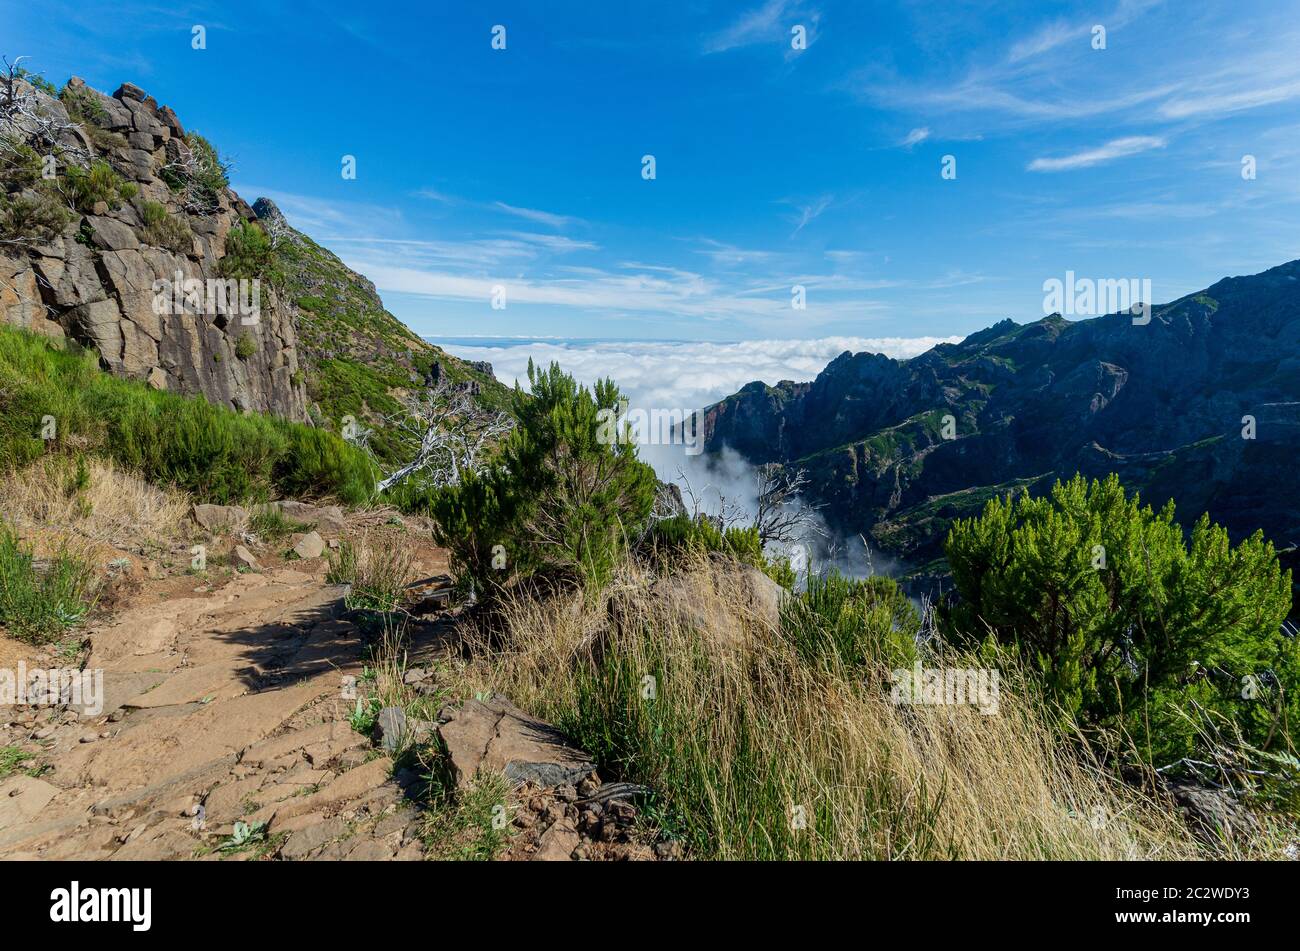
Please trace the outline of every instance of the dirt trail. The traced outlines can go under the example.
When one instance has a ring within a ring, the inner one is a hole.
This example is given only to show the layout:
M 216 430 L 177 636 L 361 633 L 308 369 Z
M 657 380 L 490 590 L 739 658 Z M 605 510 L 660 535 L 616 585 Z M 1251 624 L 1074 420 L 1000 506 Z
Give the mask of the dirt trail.
M 42 746 L 40 761 L 50 767 L 36 776 L 17 772 L 0 781 L 0 857 L 108 859 L 251 858 L 275 849 L 285 858 L 413 859 L 422 856 L 415 811 L 390 773 L 393 764 L 348 724 L 353 705 L 345 678 L 362 674 L 363 646 L 355 628 L 343 615 L 342 589 L 325 583 L 323 558 L 232 576 L 213 590 L 159 600 L 145 596 L 90 631 L 91 649 L 87 670 L 103 669 L 103 704 L 98 713 L 72 707 L 42 711 L 33 722 L 9 722 L 7 744 L 19 733 Z M 233 834 L 235 820 L 270 823 L 263 839 L 240 850 L 215 850 Z M 445 554 L 431 549 L 422 567 L 436 570 Z

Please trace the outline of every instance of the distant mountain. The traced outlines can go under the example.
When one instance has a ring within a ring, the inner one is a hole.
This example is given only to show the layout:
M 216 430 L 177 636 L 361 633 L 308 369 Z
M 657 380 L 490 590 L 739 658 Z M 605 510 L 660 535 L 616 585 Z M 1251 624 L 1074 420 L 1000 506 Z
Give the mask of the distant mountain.
M 1024 486 L 1037 493 L 1078 470 L 1091 477 L 1113 472 L 1157 508 L 1172 497 L 1185 524 L 1206 511 L 1238 536 L 1260 528 L 1282 548 L 1300 540 L 1300 260 L 1251 276 L 1224 279 L 1204 291 L 1152 309 L 1150 323 L 1136 326 L 1128 313 L 1070 322 L 1056 314 L 1026 325 L 1005 320 L 956 344 L 942 344 L 905 362 L 872 353 L 842 353 L 810 383 L 752 384 L 705 410 L 706 450 L 730 446 L 754 463 L 774 462 L 809 470 L 812 497 L 821 502 L 835 529 L 864 534 L 882 549 L 918 563 L 937 558 L 951 520 L 980 512 L 988 497 Z

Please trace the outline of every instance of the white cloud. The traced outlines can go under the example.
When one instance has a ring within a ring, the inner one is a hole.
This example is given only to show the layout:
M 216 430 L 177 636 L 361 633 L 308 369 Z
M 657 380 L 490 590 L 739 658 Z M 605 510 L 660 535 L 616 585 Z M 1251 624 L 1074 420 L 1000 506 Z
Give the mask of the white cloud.
M 544 366 L 554 360 L 579 381 L 588 385 L 605 376 L 615 379 L 634 407 L 690 410 L 708 405 L 759 379 L 771 386 L 783 379 L 809 381 L 843 351 L 884 353 L 900 359 L 915 356 L 942 342 L 958 342 L 960 337 L 880 338 L 828 337 L 810 340 L 758 340 L 733 343 L 628 341 L 573 344 L 562 341 L 529 341 L 509 344 L 495 339 L 480 346 L 439 344 L 451 353 L 467 359 L 491 361 L 497 378 L 511 386 L 518 380 L 526 387 L 528 358 Z
M 1208 114 L 1218 115 L 1241 111 L 1278 103 L 1300 96 L 1300 80 L 1289 82 L 1228 92 L 1210 92 L 1190 95 L 1167 102 L 1160 109 L 1161 116 L 1171 119 L 1181 119 Z
M 570 217 L 539 210 L 513 206 L 497 200 L 493 205 L 498 209 L 512 215 L 531 221 L 544 224 L 558 229 L 562 229 L 576 220 Z
M 791 36 L 790 29 L 796 25 L 803 25 L 808 33 L 807 43 L 810 47 L 815 38 L 814 28 L 820 18 L 819 10 L 802 10 L 798 3 L 792 3 L 787 0 L 768 0 L 763 5 L 747 11 L 728 26 L 712 36 L 706 41 L 704 49 L 705 53 L 715 53 L 763 42 L 788 42 Z
M 861 318 L 886 307 L 881 301 L 862 298 L 846 299 L 836 294 L 879 290 L 894 284 L 828 275 L 792 275 L 788 284 L 753 280 L 726 282 L 686 270 L 631 264 L 617 270 L 572 267 L 560 270 L 563 276 L 456 272 L 428 267 L 417 261 L 357 254 L 344 256 L 347 265 L 370 278 L 381 291 L 487 304 L 497 283 L 505 287 L 508 305 L 549 305 L 583 309 L 603 321 L 629 314 L 669 315 L 710 320 L 738 319 L 752 330 L 787 326 L 791 316 L 791 286 L 799 282 L 809 289 L 808 310 L 799 313 L 799 322 L 806 326 Z
M 1088 167 L 1141 153 L 1156 148 L 1163 148 L 1166 143 L 1163 138 L 1150 136 L 1132 136 L 1112 140 L 1099 147 L 1058 158 L 1036 158 L 1027 167 L 1029 171 L 1050 172 L 1069 170 Z
M 794 218 L 795 226 L 792 236 L 797 235 L 805 226 L 825 212 L 831 205 L 833 201 L 833 196 L 825 195 L 808 204 L 796 205 L 799 214 Z
M 909 149 L 931 137 L 931 130 L 927 127 L 920 127 L 918 128 L 913 128 L 902 141 L 900 145 L 905 148 Z
M 714 36 L 706 46 L 707 52 L 719 52 L 770 38 L 777 26 L 786 6 L 786 0 L 768 0 L 763 6 L 747 12 L 725 29 Z

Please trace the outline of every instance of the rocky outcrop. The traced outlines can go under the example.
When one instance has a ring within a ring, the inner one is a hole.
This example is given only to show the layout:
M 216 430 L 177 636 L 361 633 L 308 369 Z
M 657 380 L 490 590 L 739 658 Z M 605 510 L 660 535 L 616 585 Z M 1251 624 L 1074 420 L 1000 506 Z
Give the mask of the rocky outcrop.
M 1005 320 L 956 344 L 943 344 L 907 362 L 872 354 L 841 354 L 812 383 L 751 384 L 705 411 L 706 449 L 730 446 L 755 463 L 777 463 L 808 469 L 812 495 L 833 525 L 847 534 L 868 533 L 886 551 L 916 560 L 935 558 L 953 518 L 977 514 L 991 495 L 1024 486 L 1037 492 L 1078 471 L 1097 478 L 1113 471 L 1157 509 L 1172 498 L 1186 523 L 1206 512 L 1238 537 L 1261 528 L 1282 546 L 1300 539 L 1300 508 L 1292 476 L 1300 429 L 1300 260 L 1251 277 L 1231 278 L 1152 311 L 1150 322 L 1136 325 L 1128 312 L 1074 322 L 1053 315 L 1026 326 Z
M 22 93 L 61 129 L 54 192 L 71 211 L 66 224 L 49 242 L 0 244 L 0 321 L 95 350 L 104 369 L 184 394 L 201 393 L 211 401 L 238 410 L 263 410 L 296 420 L 306 420 L 306 406 L 293 309 L 266 280 L 257 282 L 257 309 L 217 308 L 206 290 L 223 278 L 221 264 L 232 227 L 257 219 L 252 209 L 228 187 L 215 191 L 208 206 L 196 207 L 165 180 L 178 165 L 192 158 L 194 147 L 174 113 L 129 82 L 107 97 L 73 77 L 63 95 L 81 104 L 71 117 L 62 101 L 22 83 Z M 111 167 L 124 187 L 85 210 L 69 197 L 67 176 L 98 161 Z M 36 184 L 5 181 L 5 191 L 15 198 L 39 198 Z M 254 285 L 249 285 L 245 301 L 253 301 Z M 186 296 L 171 293 L 179 283 Z M 161 227 L 159 207 L 167 210 Z

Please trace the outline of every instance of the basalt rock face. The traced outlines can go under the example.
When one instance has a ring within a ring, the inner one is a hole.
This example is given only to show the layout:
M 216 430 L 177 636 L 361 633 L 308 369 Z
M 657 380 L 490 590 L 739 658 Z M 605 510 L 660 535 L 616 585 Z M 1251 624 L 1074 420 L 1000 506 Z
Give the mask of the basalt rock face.
M 230 229 L 257 216 L 230 188 L 214 190 L 209 204 L 198 210 L 164 180 L 165 170 L 193 154 L 177 115 L 132 84 L 125 84 L 109 97 L 72 78 L 62 100 L 79 102 L 71 118 L 64 101 L 23 83 L 15 84 L 36 110 L 63 128 L 53 149 L 58 161 L 54 195 L 69 207 L 67 225 L 48 243 L 0 244 L 0 320 L 93 349 L 106 369 L 168 390 L 203 395 L 212 402 L 239 410 L 262 410 L 300 421 L 308 418 L 293 308 L 265 281 L 259 281 L 257 314 L 231 308 L 215 313 L 205 288 L 220 278 Z M 76 208 L 61 186 L 71 164 L 85 169 L 95 162 L 107 163 L 128 187 L 90 208 Z M 202 301 L 170 308 L 156 297 L 178 280 L 203 282 Z M 37 194 L 10 181 L 3 183 L 11 198 Z M 159 206 L 167 211 L 161 228 Z
M 1171 498 L 1185 524 L 1205 512 L 1239 536 L 1261 529 L 1282 548 L 1300 542 L 1300 500 L 1294 468 L 1300 452 L 1300 261 L 1248 277 L 1225 279 L 1204 291 L 1153 309 L 1149 323 L 1137 325 L 1128 313 L 1072 322 L 1055 315 L 1025 326 L 1008 321 L 903 362 L 872 354 L 843 353 L 811 383 L 750 384 L 705 412 L 706 449 L 729 445 L 754 463 L 776 462 L 809 470 L 811 493 L 835 527 L 847 533 L 866 533 L 883 549 L 921 562 L 938 556 L 952 519 L 977 514 L 990 496 L 1024 486 L 1035 493 L 1078 471 L 1093 477 L 1113 472 L 1157 508 Z

